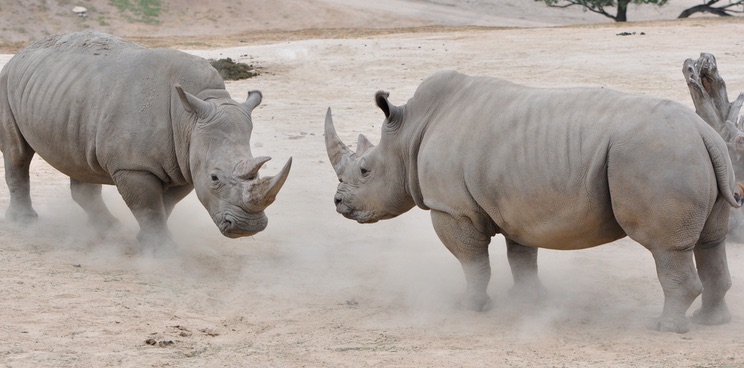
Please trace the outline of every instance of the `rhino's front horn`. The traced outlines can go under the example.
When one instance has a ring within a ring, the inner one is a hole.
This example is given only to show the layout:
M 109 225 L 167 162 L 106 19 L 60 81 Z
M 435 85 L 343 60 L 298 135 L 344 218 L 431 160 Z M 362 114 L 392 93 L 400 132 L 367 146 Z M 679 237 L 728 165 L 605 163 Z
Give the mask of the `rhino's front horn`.
M 340 175 L 349 158 L 354 152 L 349 149 L 341 140 L 338 136 L 333 125 L 331 109 L 330 106 L 327 111 L 325 122 L 325 142 L 329 159 L 336 173 Z
M 267 207 L 274 202 L 279 191 L 284 184 L 289 174 L 292 162 L 291 156 L 282 169 L 276 176 L 270 177 L 264 177 L 257 180 L 250 188 L 245 199 L 246 207 L 253 212 L 258 212 L 262 211 Z

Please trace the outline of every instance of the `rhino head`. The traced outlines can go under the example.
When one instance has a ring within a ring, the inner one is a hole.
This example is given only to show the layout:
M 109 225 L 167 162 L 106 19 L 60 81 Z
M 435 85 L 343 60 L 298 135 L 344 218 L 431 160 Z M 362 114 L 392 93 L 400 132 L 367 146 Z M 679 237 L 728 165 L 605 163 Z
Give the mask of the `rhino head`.
M 382 137 L 378 146 L 374 146 L 364 135 L 359 134 L 356 153 L 340 140 L 335 130 L 330 107 L 327 111 L 325 123 L 325 141 L 328 156 L 339 180 L 337 191 L 334 197 L 337 212 L 360 223 L 371 223 L 395 217 L 411 209 L 415 204 L 407 188 L 406 154 L 399 130 L 403 117 L 402 108 L 390 104 L 387 99 L 388 93 L 379 91 L 375 98 L 377 105 L 384 111 L 386 119 L 382 129 Z
M 262 95 L 257 91 L 250 91 L 245 103 L 239 103 L 229 98 L 209 99 L 203 100 L 184 91 L 181 87 L 176 86 L 179 97 L 186 111 L 196 117 L 196 123 L 190 138 L 189 153 L 191 176 L 197 197 L 209 213 L 212 219 L 224 235 L 231 238 L 249 236 L 264 230 L 268 222 L 264 209 L 270 205 L 285 182 L 290 170 L 292 159 L 288 160 L 278 175 L 271 177 L 259 177 L 259 170 L 271 157 L 253 157 L 249 145 L 252 129 L 251 111 L 261 103 Z

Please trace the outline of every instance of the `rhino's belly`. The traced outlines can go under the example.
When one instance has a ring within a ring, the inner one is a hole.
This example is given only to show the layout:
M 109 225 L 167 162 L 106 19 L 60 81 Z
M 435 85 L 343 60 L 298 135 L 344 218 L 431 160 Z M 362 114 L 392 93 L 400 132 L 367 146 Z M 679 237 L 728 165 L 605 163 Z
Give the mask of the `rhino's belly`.
M 512 238 L 521 244 L 535 247 L 562 250 L 569 250 L 584 249 L 611 242 L 626 236 L 625 232 L 615 220 L 611 213 L 590 211 L 565 211 L 551 215 L 536 214 L 539 216 L 529 216 L 534 214 L 528 212 L 519 214 L 508 220 L 496 221 L 505 236 Z
M 86 141 L 72 140 L 62 132 L 57 132 L 27 123 L 19 125 L 26 140 L 36 153 L 41 158 L 58 171 L 76 180 L 87 183 L 106 184 L 113 184 L 111 175 L 102 168 L 99 164 L 96 152 L 92 145 Z
M 51 166 L 60 172 L 71 178 L 81 182 L 99 184 L 114 184 L 111 175 L 99 168 L 98 170 L 92 168 L 83 155 L 77 154 L 71 154 L 68 152 L 54 152 L 51 150 L 45 149 L 37 150 L 37 154 Z

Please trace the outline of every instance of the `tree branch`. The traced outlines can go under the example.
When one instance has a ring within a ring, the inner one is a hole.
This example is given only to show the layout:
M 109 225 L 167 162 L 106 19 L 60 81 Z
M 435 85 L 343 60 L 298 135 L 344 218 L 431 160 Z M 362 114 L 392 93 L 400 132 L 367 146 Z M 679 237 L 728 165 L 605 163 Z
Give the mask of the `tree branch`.
M 732 16 L 728 13 L 740 13 L 744 12 L 744 11 L 740 10 L 733 10 L 728 8 L 739 6 L 744 6 L 744 1 L 741 0 L 729 3 L 729 4 L 716 7 L 712 6 L 721 0 L 711 0 L 706 3 L 688 8 L 681 12 L 678 18 L 686 18 L 695 13 L 701 12 L 714 14 L 720 16 Z
M 566 8 L 577 5 L 581 6 L 587 10 L 597 14 L 603 15 L 611 19 L 616 20 L 616 17 L 606 12 L 602 6 L 597 4 L 587 3 L 583 3 L 579 1 L 575 0 L 566 0 L 569 4 L 561 5 L 556 4 L 558 3 L 552 4 L 546 4 L 550 7 L 561 8 Z

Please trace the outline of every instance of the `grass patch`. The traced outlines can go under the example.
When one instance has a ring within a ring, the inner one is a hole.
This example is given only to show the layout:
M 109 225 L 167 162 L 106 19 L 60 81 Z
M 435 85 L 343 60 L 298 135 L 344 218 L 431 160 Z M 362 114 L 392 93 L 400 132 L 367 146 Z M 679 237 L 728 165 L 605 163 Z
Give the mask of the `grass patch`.
M 139 22 L 153 24 L 160 23 L 159 16 L 162 8 L 162 4 L 161 0 L 108 0 L 113 5 L 131 22 Z
M 224 80 L 237 80 L 246 79 L 258 76 L 259 74 L 254 66 L 243 63 L 235 62 L 230 58 L 223 58 L 225 59 L 213 60 L 209 60 L 210 64 L 216 69 Z

